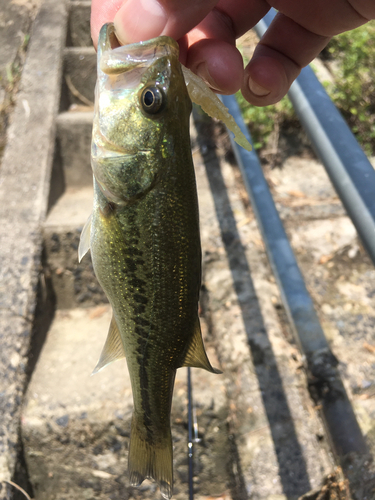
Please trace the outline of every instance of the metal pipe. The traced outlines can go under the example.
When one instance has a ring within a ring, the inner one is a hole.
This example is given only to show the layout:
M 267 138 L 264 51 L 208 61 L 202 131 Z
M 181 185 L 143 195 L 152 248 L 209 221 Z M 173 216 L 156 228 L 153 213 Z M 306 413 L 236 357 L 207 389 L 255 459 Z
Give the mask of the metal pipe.
M 276 208 L 266 180 L 263 173 L 259 160 L 255 151 L 248 152 L 231 141 L 238 164 L 258 222 L 259 227 L 266 245 L 269 259 L 280 289 L 285 307 L 292 324 L 298 334 L 297 339 L 301 350 L 308 358 L 315 352 L 329 349 L 327 341 L 316 314 L 312 300 L 306 288 L 305 283 Z M 249 142 L 253 142 L 243 119 L 238 104 L 233 96 L 221 96 L 222 101 L 227 107 Z
M 310 67 L 305 67 L 289 90 L 288 95 L 316 153 L 324 165 L 333 185 L 358 232 L 369 255 L 375 265 L 375 171 L 368 159 L 356 140 L 350 129 Z M 262 36 L 276 14 L 273 8 L 255 27 L 258 36 Z
M 331 352 L 315 311 L 312 300 L 306 288 L 304 280 L 287 237 L 255 151 L 249 152 L 237 146 L 231 138 L 232 146 L 266 246 L 268 257 L 280 290 L 282 298 L 293 332 L 302 352 L 306 357 L 307 368 L 314 387 L 313 391 L 322 406 L 322 415 L 335 452 L 341 459 L 349 453 L 366 454 L 367 448 L 356 418 L 336 367 L 337 362 Z M 251 137 L 243 120 L 238 104 L 233 96 L 220 96 L 246 137 L 251 143 Z

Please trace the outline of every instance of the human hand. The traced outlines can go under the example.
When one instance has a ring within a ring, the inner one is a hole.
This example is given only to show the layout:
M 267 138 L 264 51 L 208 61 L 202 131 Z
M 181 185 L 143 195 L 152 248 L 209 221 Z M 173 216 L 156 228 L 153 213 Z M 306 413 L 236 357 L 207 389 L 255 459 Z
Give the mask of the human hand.
M 214 90 L 224 94 L 232 94 L 241 88 L 244 97 L 253 105 L 264 106 L 278 102 L 285 94 L 303 67 L 310 63 L 336 34 L 353 29 L 375 18 L 375 2 L 371 0 L 180 0 L 92 0 L 91 28 L 93 41 L 96 47 L 100 28 L 106 22 L 114 21 L 117 36 L 122 44 L 132 43 L 162 35 L 169 35 L 180 43 L 180 61 L 203 78 Z M 236 39 L 253 27 L 268 11 L 271 6 L 279 11 L 269 28 L 258 44 L 251 60 L 244 70 L 241 55 L 235 45 Z

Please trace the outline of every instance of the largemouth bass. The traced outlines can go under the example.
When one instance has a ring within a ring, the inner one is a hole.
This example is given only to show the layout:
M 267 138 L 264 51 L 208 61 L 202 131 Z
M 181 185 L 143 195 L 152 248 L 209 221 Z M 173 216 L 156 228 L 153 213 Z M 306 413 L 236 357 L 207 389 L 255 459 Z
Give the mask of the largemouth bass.
M 102 355 L 94 371 L 98 371 L 112 361 L 126 356 L 132 386 L 134 403 L 129 453 L 129 476 L 132 485 L 139 485 L 146 477 L 158 481 L 163 497 L 170 498 L 172 494 L 173 476 L 170 413 L 176 369 L 183 366 L 198 367 L 217 373 L 208 360 L 203 344 L 198 315 L 198 301 L 201 278 L 201 254 L 196 186 L 189 134 L 189 119 L 191 104 L 179 61 L 178 43 L 166 36 L 144 42 L 116 48 L 113 24 L 107 24 L 101 30 L 98 51 L 98 75 L 92 145 L 92 165 L 94 177 L 94 203 L 93 212 L 82 233 L 79 254 L 80 260 L 90 247 L 95 273 L 112 306 L 113 316 Z

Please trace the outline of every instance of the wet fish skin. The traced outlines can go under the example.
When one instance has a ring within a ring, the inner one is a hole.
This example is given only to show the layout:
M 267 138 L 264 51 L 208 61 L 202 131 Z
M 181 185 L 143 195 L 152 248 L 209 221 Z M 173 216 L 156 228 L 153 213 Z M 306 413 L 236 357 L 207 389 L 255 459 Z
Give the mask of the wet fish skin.
M 189 118 L 191 106 L 178 58 L 178 46 L 171 38 L 160 37 L 141 44 L 127 45 L 128 55 L 119 55 L 120 49 L 110 50 L 109 43 L 114 30 L 110 24 L 102 28 L 99 42 L 97 100 L 93 129 L 92 162 L 94 177 L 94 205 L 92 217 L 82 238 L 90 234 L 90 249 L 95 273 L 113 308 L 113 318 L 106 343 L 97 370 L 110 362 L 126 355 L 132 386 L 134 403 L 129 454 L 129 472 L 131 484 L 138 485 L 147 477 L 154 478 L 160 485 L 162 494 L 166 499 L 172 496 L 173 478 L 170 412 L 176 369 L 182 366 L 198 366 L 214 372 L 204 350 L 198 316 L 198 300 L 201 278 L 201 254 L 197 197 L 189 134 Z

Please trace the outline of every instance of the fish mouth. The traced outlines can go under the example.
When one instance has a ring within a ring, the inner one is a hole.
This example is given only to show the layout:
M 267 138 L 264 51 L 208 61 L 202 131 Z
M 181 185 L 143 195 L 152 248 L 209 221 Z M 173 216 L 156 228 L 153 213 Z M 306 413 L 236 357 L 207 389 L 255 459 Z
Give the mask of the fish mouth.
M 104 73 L 108 75 L 115 75 L 136 69 L 146 69 L 152 65 L 155 60 L 164 57 L 179 57 L 179 47 L 176 41 L 169 37 L 165 36 L 158 37 L 145 41 L 112 48 L 116 43 L 115 33 L 113 23 L 108 23 L 102 27 L 99 38 L 98 53 L 98 68 Z
M 109 158 L 116 158 L 120 160 L 126 160 L 130 161 L 136 159 L 140 154 L 148 156 L 152 153 L 152 149 L 142 148 L 142 149 L 135 147 L 129 147 L 125 149 L 120 147 L 113 143 L 108 141 L 103 135 L 104 144 L 98 145 L 97 142 L 93 142 L 91 151 L 92 157 L 96 159 Z

